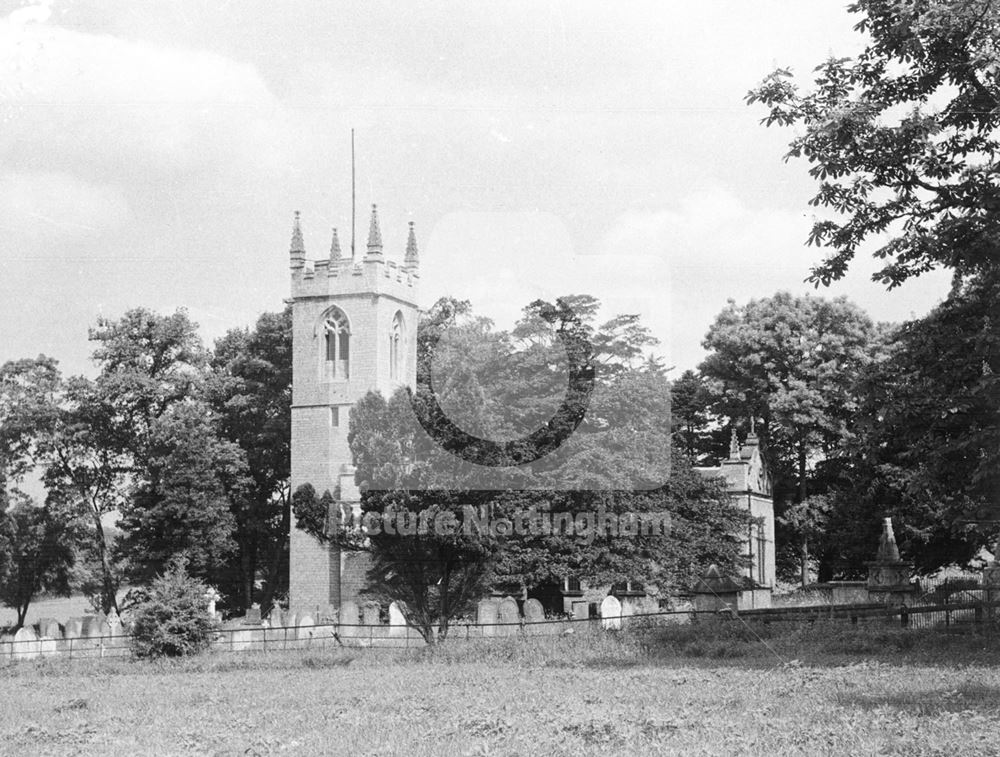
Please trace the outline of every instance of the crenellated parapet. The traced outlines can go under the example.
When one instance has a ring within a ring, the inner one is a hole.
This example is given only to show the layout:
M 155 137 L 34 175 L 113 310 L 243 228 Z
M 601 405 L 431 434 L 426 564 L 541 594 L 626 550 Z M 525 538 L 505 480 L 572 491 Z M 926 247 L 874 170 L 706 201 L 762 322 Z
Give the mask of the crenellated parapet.
M 359 260 L 342 254 L 336 228 L 334 228 L 329 256 L 315 261 L 307 261 L 299 212 L 295 214 L 290 255 L 292 281 L 291 294 L 293 299 L 300 298 L 380 294 L 410 301 L 416 296 L 414 292 L 419 280 L 419 263 L 416 251 L 416 240 L 412 221 L 409 225 L 406 249 L 401 260 L 388 259 L 384 253 L 376 205 L 373 205 L 366 254 Z

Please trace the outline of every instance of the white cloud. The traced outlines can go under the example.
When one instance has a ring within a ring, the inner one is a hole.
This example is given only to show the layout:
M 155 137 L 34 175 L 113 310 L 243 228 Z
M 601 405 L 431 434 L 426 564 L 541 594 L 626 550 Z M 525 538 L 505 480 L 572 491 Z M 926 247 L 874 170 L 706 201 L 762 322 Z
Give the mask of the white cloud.
M 0 173 L 0 224 L 6 237 L 46 239 L 57 238 L 65 240 L 121 229 L 129 217 L 129 205 L 120 190 L 112 186 L 96 185 L 66 174 L 56 173 L 13 173 Z
M 20 168 L 44 168 L 82 173 L 101 172 L 140 182 L 149 181 L 151 172 L 160 178 L 211 170 L 248 169 L 281 159 L 282 109 L 254 68 L 213 53 L 173 49 L 96 34 L 84 33 L 38 23 L 24 24 L 24 17 L 13 14 L 0 24 L 0 95 L 6 121 L 0 140 L 0 157 Z

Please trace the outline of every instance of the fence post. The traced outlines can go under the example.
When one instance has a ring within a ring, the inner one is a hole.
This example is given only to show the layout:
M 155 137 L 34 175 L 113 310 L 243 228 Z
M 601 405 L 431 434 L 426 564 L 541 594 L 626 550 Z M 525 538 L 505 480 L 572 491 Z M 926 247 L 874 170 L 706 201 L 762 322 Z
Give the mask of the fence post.
M 977 603 L 974 609 L 974 618 L 977 625 L 981 624 L 983 619 L 983 606 L 981 602 Z
M 904 604 L 900 608 L 900 618 L 901 626 L 905 628 L 909 625 L 909 613 L 907 608 Z

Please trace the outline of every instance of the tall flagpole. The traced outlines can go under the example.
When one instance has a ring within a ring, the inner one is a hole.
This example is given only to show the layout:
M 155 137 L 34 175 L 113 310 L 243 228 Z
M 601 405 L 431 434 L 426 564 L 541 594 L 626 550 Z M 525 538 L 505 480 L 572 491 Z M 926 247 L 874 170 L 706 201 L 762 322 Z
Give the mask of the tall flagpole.
M 354 135 L 354 130 L 352 127 L 351 132 L 352 186 L 352 212 L 351 235 L 351 250 L 352 264 L 355 259 L 356 209 L 355 194 L 356 179 L 355 174 L 355 158 Z

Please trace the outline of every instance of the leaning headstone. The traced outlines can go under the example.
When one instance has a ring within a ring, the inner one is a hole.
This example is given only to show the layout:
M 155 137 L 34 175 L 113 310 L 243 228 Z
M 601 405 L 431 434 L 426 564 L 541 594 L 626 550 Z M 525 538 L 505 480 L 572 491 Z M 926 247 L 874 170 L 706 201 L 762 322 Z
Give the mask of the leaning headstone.
M 477 610 L 477 624 L 481 627 L 483 636 L 494 636 L 497 632 L 497 624 L 499 617 L 499 603 L 493 599 L 483 599 L 478 603 Z
M 342 636 L 355 637 L 359 635 L 361 630 L 358 626 L 360 625 L 360 617 L 358 605 L 354 602 L 349 600 L 341 604 L 339 614 L 339 620 L 341 627 L 340 632 Z
M 603 628 L 619 630 L 622 626 L 622 609 L 621 602 L 615 597 L 609 594 L 601 603 L 600 608 L 600 612 Z
M 520 629 L 520 624 L 521 620 L 516 600 L 510 597 L 506 597 L 500 601 L 499 610 L 499 614 L 500 624 L 499 629 L 500 635 L 516 635 Z
M 397 602 L 392 602 L 389 606 L 389 614 L 390 636 L 406 636 L 407 632 L 407 624 L 405 616 Z
M 62 631 L 57 620 L 50 618 L 44 618 L 39 621 L 39 636 L 54 639 L 62 639 L 63 637 Z
M 40 655 L 40 644 L 33 628 L 26 626 L 19 629 L 14 635 L 12 649 L 12 659 L 18 660 L 32 659 Z

